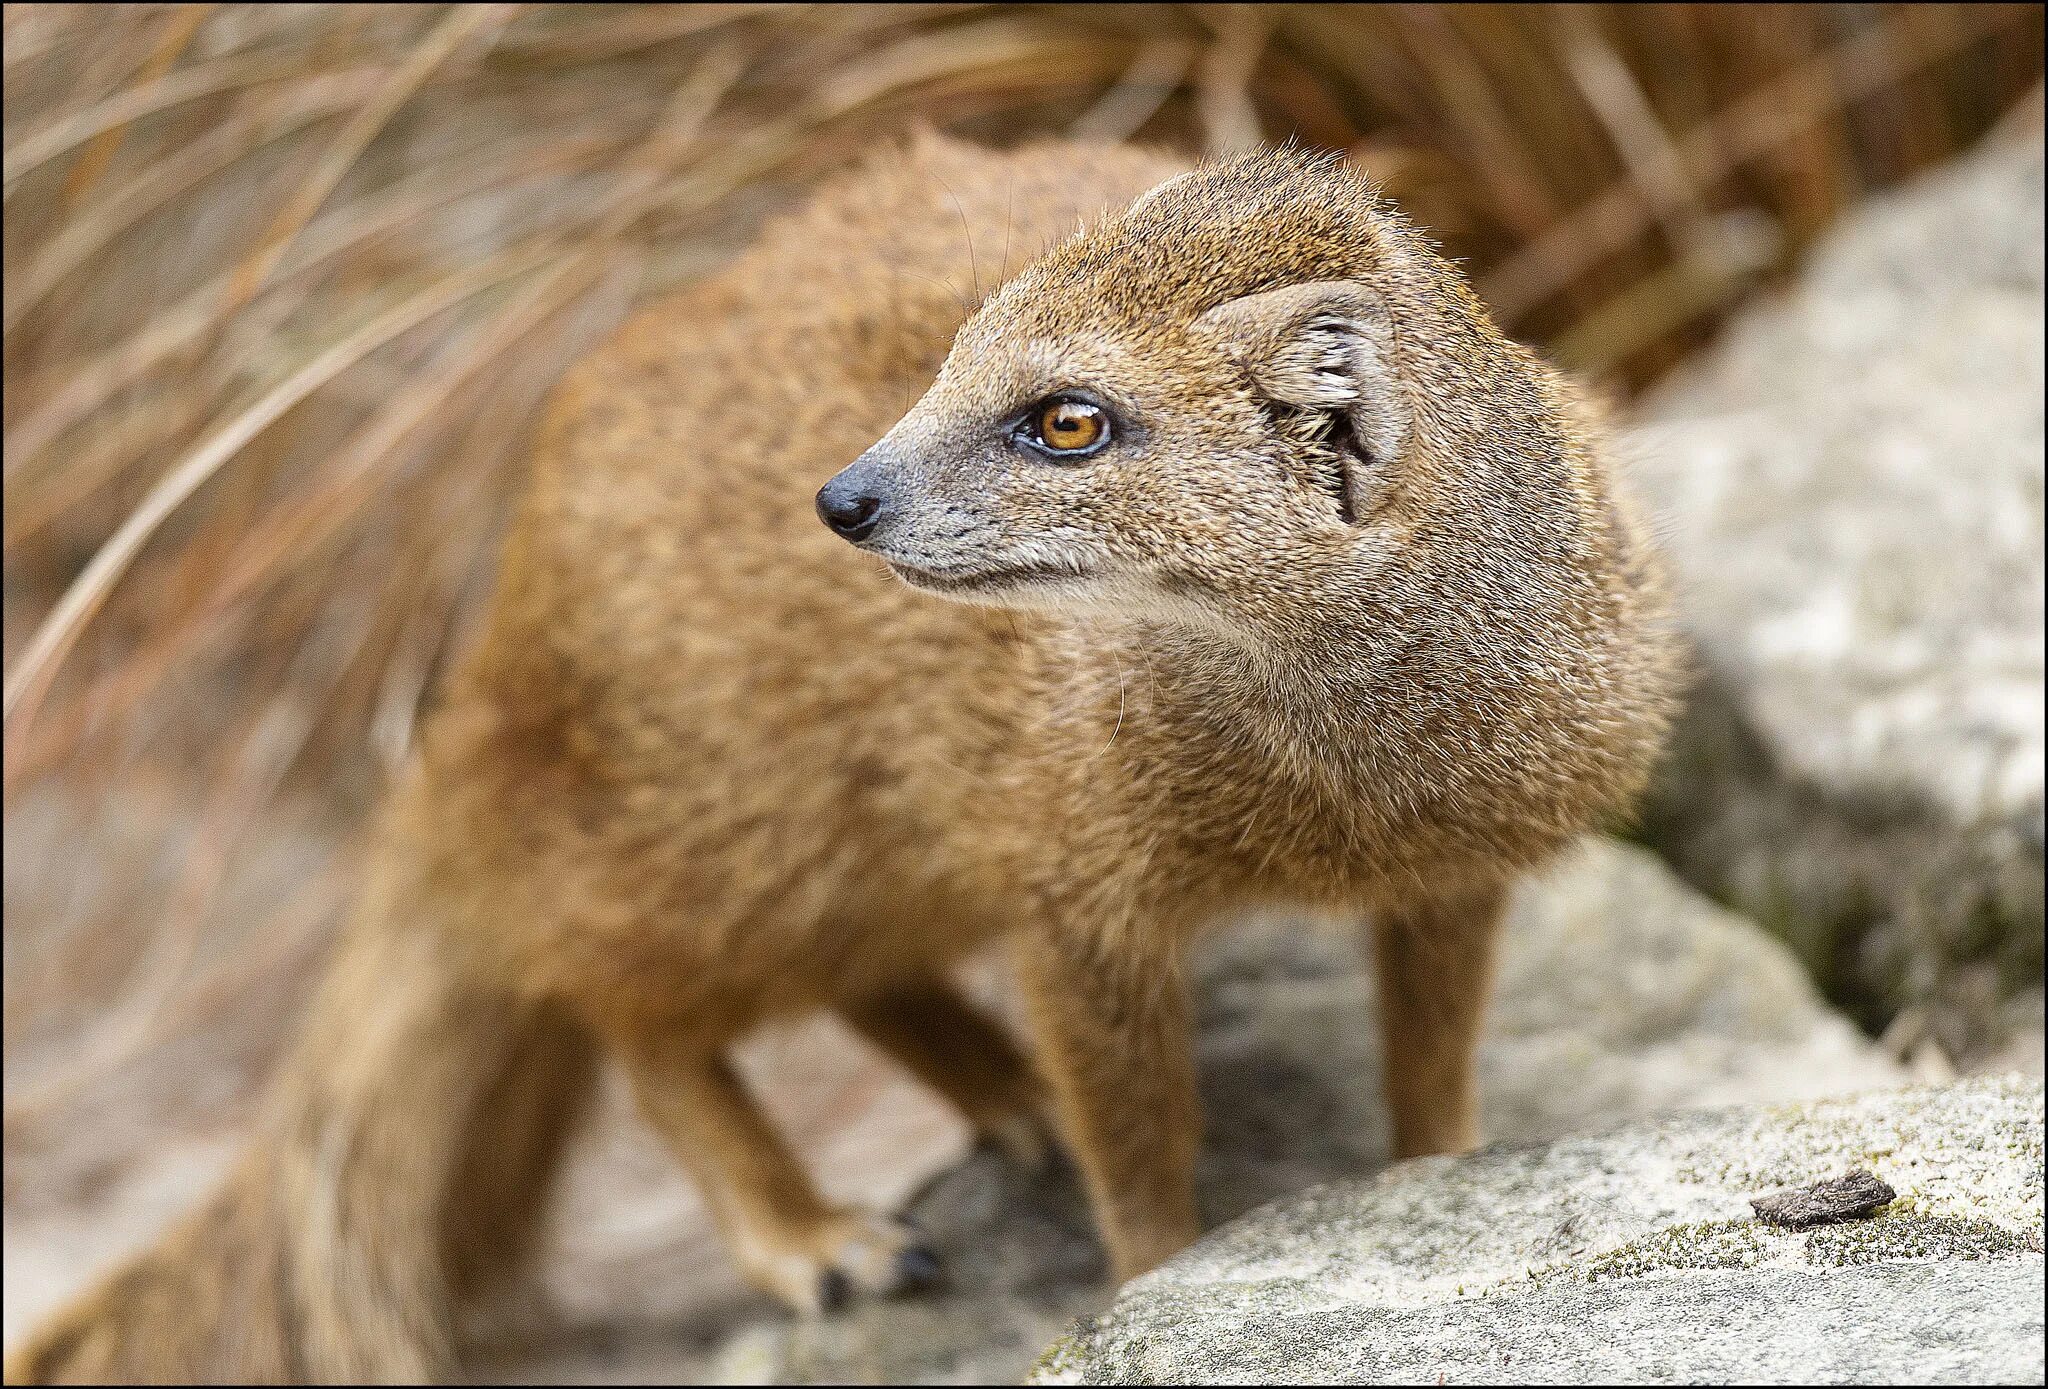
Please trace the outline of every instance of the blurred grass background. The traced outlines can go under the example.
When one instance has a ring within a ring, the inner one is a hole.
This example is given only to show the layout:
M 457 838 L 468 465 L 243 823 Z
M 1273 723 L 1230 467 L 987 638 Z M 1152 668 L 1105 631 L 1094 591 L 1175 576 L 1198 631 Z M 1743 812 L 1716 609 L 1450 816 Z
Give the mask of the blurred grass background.
M 5 8 L 4 503 L 7 1130 L 10 1151 L 140 1102 L 231 1111 L 244 1091 L 229 1079 L 195 1093 L 193 1076 L 244 1074 L 272 1045 L 347 884 L 347 835 L 405 752 L 426 695 L 489 583 L 494 543 L 536 405 L 562 367 L 644 297 L 713 268 L 817 176 L 922 122 L 996 144 L 1057 132 L 1215 152 L 1285 136 L 1349 152 L 1460 258 L 1506 327 L 1626 397 L 1684 357 L 1855 201 L 1952 156 L 2002 124 L 2041 121 L 2043 14 L 2037 6 L 475 5 L 39 5 Z

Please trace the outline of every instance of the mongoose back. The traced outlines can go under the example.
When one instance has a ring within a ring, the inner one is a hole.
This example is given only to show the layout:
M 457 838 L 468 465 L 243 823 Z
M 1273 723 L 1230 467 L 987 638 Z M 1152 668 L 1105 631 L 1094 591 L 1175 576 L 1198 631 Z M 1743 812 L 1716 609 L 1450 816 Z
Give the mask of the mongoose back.
M 1677 665 L 1652 556 L 1606 468 L 1601 420 L 1562 377 L 1505 338 L 1431 244 L 1341 161 L 1280 150 L 1198 167 L 1131 149 L 1050 145 L 999 154 L 928 136 L 837 179 L 718 276 L 647 309 L 563 383 L 544 423 L 483 639 L 449 683 L 386 813 L 357 908 L 242 1163 L 214 1200 L 31 1337 L 10 1366 L 13 1379 L 413 1380 L 451 1373 L 453 1314 L 520 1265 L 595 1060 L 615 1057 L 752 1280 L 805 1312 L 928 1280 L 933 1260 L 889 1214 L 828 1206 L 727 1065 L 726 1046 L 764 1019 L 829 1008 L 954 1104 L 984 1134 L 1027 1150 L 1044 1115 L 1078 1162 L 1117 1277 L 1154 1265 L 1197 1234 L 1192 1178 L 1199 1128 L 1181 958 L 1193 931 L 1250 904 L 1297 903 L 1370 921 L 1381 977 L 1389 1100 L 1402 1155 L 1459 1149 L 1475 1141 L 1471 1062 L 1505 887 L 1638 791 L 1671 712 Z M 948 967 L 1001 937 L 1011 943 L 1035 1060 L 953 990 Z

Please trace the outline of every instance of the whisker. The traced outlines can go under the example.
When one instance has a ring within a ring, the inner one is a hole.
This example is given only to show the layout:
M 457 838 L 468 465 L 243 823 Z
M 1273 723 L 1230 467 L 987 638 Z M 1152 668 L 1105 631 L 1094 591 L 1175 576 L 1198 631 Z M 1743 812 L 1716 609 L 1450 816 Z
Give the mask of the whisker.
M 997 289 L 1008 280 L 1008 264 L 1012 246 L 1012 239 L 1014 231 L 1014 175 L 1006 181 L 1005 237 L 1001 263 L 999 271 Z
M 964 207 L 954 192 L 941 176 L 934 172 L 932 177 L 939 182 L 953 204 L 961 224 L 970 266 L 970 279 L 977 308 L 985 300 L 978 281 L 978 270 L 971 226 L 964 212 Z

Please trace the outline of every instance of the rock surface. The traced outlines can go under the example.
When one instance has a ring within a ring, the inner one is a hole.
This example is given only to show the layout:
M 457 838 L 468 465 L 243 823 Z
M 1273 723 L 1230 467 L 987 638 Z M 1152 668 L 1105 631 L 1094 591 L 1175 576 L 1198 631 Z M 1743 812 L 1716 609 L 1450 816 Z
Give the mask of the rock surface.
M 2040 1382 L 2043 1374 L 2042 1088 L 2017 1077 L 1792 1105 L 1688 1113 L 1541 1146 L 1494 1147 L 1463 1158 L 1427 1159 L 1294 1195 L 1230 1225 L 1124 1290 L 1108 1313 L 1083 1320 L 1040 1359 L 1034 1377 L 1042 1383 L 1307 1382 Z M 1867 1221 L 1780 1233 L 1752 1217 L 1749 1196 L 1866 1164 L 1898 1189 L 1898 1199 Z
M 1783 933 L 1836 998 L 1872 1027 L 1917 1008 L 1950 1051 L 1966 1060 L 2004 1047 L 2027 1023 L 2007 1002 L 2041 981 L 2043 881 L 2043 152 L 2038 137 L 1988 149 L 1856 212 L 1821 246 L 1788 296 L 1740 319 L 1719 346 L 1645 402 L 1633 469 L 1660 522 L 1685 625 L 1699 652 L 1703 679 L 1646 821 L 1652 839 L 1689 878 Z
M 1596 842 L 1520 893 L 1508 930 L 1496 1009 L 1482 1052 L 1483 1119 L 1488 1136 L 1525 1143 L 1681 1105 L 1798 1098 L 1899 1081 L 1899 1070 L 1820 1001 L 1790 954 L 1749 923 L 1708 903 L 1640 848 Z M 770 1382 L 872 1380 L 1013 1383 L 1063 1325 L 1103 1302 L 1102 1267 L 1081 1198 L 1066 1172 L 1029 1175 L 980 1153 L 930 1183 L 909 1208 L 946 1260 L 951 1288 L 923 1301 L 865 1305 L 817 1323 L 797 1324 L 759 1308 L 749 1331 L 694 1350 L 671 1312 L 590 1331 L 577 1346 L 487 1370 L 492 1376 L 559 1382 L 604 1378 Z M 1200 1180 L 1206 1218 L 1217 1223 L 1316 1183 L 1381 1169 L 1390 1147 L 1381 1105 L 1370 969 L 1345 935 L 1278 921 L 1251 924 L 1214 940 L 1202 966 L 1199 1061 L 1210 1122 Z M 729 1304 L 719 1312 L 727 1327 L 748 1313 Z M 605 1281 L 601 1263 L 570 1276 Z

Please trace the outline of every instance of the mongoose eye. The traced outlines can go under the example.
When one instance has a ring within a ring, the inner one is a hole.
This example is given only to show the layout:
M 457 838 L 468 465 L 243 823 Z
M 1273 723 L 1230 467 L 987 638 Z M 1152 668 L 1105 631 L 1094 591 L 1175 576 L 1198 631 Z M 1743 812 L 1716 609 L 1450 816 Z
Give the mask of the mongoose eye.
M 1053 396 L 1034 406 L 1024 422 L 1021 432 L 1030 443 L 1046 453 L 1071 457 L 1094 453 L 1108 442 L 1111 432 L 1108 413 L 1090 401 L 1069 396 Z

